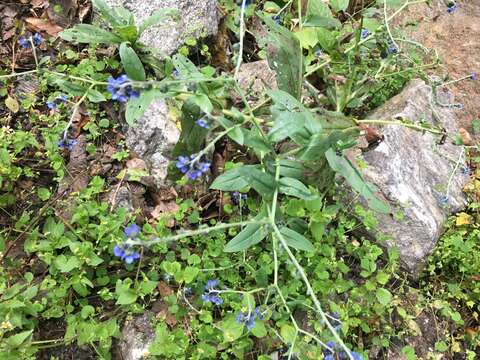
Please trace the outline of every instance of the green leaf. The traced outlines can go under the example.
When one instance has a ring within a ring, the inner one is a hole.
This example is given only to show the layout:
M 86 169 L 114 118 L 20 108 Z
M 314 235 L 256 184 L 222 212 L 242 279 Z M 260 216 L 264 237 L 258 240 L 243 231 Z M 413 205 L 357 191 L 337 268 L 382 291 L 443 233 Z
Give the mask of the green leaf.
M 298 250 L 311 251 L 315 249 L 312 243 L 302 235 L 295 231 L 290 229 L 287 227 L 283 227 L 279 229 L 280 232 L 284 237 L 289 247 L 292 247 Z
M 61 255 L 56 257 L 54 263 L 55 265 L 61 272 L 66 273 L 70 272 L 74 269 L 80 267 L 80 261 L 77 257 L 73 256 L 68 257 L 64 255 Z
M 208 96 L 202 93 L 197 93 L 192 96 L 188 99 L 191 101 L 199 107 L 204 113 L 209 114 L 213 111 L 213 106 Z
M 245 250 L 254 245 L 262 241 L 266 237 L 268 233 L 265 225 L 255 224 L 250 224 L 238 234 L 225 246 L 224 251 L 227 252 L 236 252 Z
M 345 142 L 354 136 L 358 134 L 358 129 L 353 129 L 350 131 L 343 131 L 335 130 L 327 134 L 323 133 L 319 133 L 312 135 L 309 142 L 298 154 L 299 159 L 308 161 L 317 160 L 321 159 L 326 151 L 331 147 L 332 147 L 339 141 L 343 141 Z
M 146 19 L 144 21 L 139 27 L 139 34 L 142 34 L 147 28 L 160 25 L 163 22 L 168 19 L 176 19 L 181 15 L 177 9 L 167 8 L 164 9 L 160 9 L 153 12 L 153 14 Z
M 92 0 L 92 3 L 95 9 L 101 16 L 104 19 L 112 26 L 119 26 L 133 24 L 133 16 L 128 10 L 124 9 L 119 10 L 119 7 L 111 7 L 103 0 Z M 125 12 L 130 13 L 129 17 Z
M 182 78 L 188 78 L 194 80 L 202 79 L 205 77 L 190 60 L 181 54 L 177 54 L 172 57 L 172 62 L 174 66 L 177 70 Z
M 376 297 L 379 302 L 383 305 L 386 306 L 390 303 L 392 299 L 392 295 L 387 289 L 383 288 L 378 288 L 376 291 Z
M 38 188 L 37 190 L 37 194 L 39 198 L 43 201 L 45 201 L 49 199 L 51 195 L 51 193 L 49 189 L 45 188 Z
M 127 123 L 131 126 L 139 119 L 144 115 L 148 108 L 155 99 L 161 99 L 165 97 L 165 94 L 155 89 L 151 89 L 153 90 L 142 91 L 139 97 L 131 99 L 127 103 L 125 115 Z
M 302 182 L 296 179 L 287 177 L 284 177 L 279 180 L 279 192 L 284 194 L 306 200 L 314 200 L 317 196 L 311 192 Z
M 315 16 L 318 17 L 333 18 L 333 15 L 328 5 L 322 0 L 309 0 L 308 3 L 306 15 L 307 19 Z
M 82 307 L 81 313 L 81 317 L 84 319 L 86 319 L 91 315 L 95 314 L 95 310 L 93 306 L 89 305 L 86 305 Z
M 129 46 L 127 42 L 122 42 L 119 49 L 120 58 L 126 73 L 130 79 L 137 81 L 145 81 L 146 77 L 144 68 L 142 63 L 140 59 L 134 50 Z
M 135 25 L 128 25 L 124 26 L 116 27 L 114 29 L 114 33 L 118 35 L 119 37 L 123 39 L 123 41 L 134 43 L 137 41 L 138 37 L 138 33 L 137 29 Z
M 210 189 L 214 189 L 224 191 L 237 191 L 242 189 L 249 185 L 248 177 L 243 175 L 243 171 L 241 166 L 232 169 L 217 177 L 214 181 L 210 186 Z
M 87 92 L 87 97 L 90 102 L 94 103 L 98 103 L 107 101 L 107 100 L 103 94 L 96 90 L 92 89 L 88 89 Z
M 88 24 L 78 24 L 72 28 L 62 31 L 59 35 L 62 39 L 67 41 L 79 43 L 90 43 L 99 44 L 103 43 L 108 44 L 119 44 L 122 42 L 122 38 L 116 35 L 111 32 L 96 26 Z
M 281 326 L 280 330 L 280 334 L 284 342 L 288 343 L 292 343 L 296 336 L 296 331 L 294 327 L 288 324 L 285 324 Z
M 270 198 L 273 194 L 276 188 L 274 175 L 269 174 L 264 172 L 259 169 L 252 166 L 245 166 L 241 168 L 242 170 L 243 176 L 247 176 L 249 185 L 255 189 L 259 194 L 266 198 Z
M 220 328 L 223 332 L 224 341 L 227 342 L 232 342 L 236 340 L 241 337 L 243 333 L 244 327 L 243 323 L 238 323 L 234 315 L 228 315 L 220 324 Z
M 330 4 L 333 9 L 337 12 L 346 10 L 349 4 L 349 0 L 330 0 Z
M 276 77 L 279 89 L 287 92 L 297 99 L 300 99 L 303 79 L 303 57 L 299 41 L 292 32 L 282 26 L 278 25 L 271 19 L 267 16 L 263 16 L 262 19 L 266 24 L 268 29 L 267 36 L 259 40 L 266 47 L 269 66 L 276 72 Z M 263 32 L 261 36 L 265 36 Z
M 297 160 L 293 160 L 284 159 L 280 160 L 280 176 L 284 177 L 288 177 L 298 179 L 302 179 L 305 175 L 306 170 L 302 163 Z
M 33 330 L 27 330 L 14 335 L 7 338 L 5 340 L 8 346 L 12 348 L 17 348 L 22 344 L 23 344 L 28 337 L 33 333 Z
M 127 305 L 131 304 L 135 302 L 137 298 L 136 292 L 132 289 L 130 288 L 130 284 L 126 281 L 130 279 L 128 279 L 123 282 L 119 279 L 116 284 L 116 289 L 115 291 L 118 297 L 116 304 L 121 305 Z
M 265 326 L 264 322 L 260 321 L 256 321 L 254 326 L 251 331 L 254 336 L 258 338 L 261 338 L 266 336 L 267 334 L 267 330 Z M 271 359 L 270 356 L 269 359 Z
M 183 273 L 183 279 L 188 285 L 188 283 L 192 283 L 196 278 L 200 270 L 196 267 L 187 266 L 184 270 Z
M 68 80 L 59 79 L 55 79 L 54 83 L 61 88 L 62 91 L 74 96 L 83 96 L 89 89 L 81 85 L 67 81 Z
M 387 213 L 391 210 L 387 204 L 376 197 L 373 185 L 367 183 L 355 167 L 351 163 L 349 160 L 342 156 L 338 156 L 334 150 L 330 148 L 325 154 L 330 167 L 336 172 L 342 175 L 352 188 L 365 198 L 369 207 L 374 210 L 380 213 Z
M 336 40 L 332 33 L 328 30 L 324 28 L 317 28 L 317 31 L 318 41 L 322 48 L 327 51 L 330 51 L 335 49 L 337 44 Z
M 18 102 L 15 98 L 8 96 L 5 100 L 5 105 L 8 109 L 14 113 L 16 113 L 19 111 L 20 107 Z

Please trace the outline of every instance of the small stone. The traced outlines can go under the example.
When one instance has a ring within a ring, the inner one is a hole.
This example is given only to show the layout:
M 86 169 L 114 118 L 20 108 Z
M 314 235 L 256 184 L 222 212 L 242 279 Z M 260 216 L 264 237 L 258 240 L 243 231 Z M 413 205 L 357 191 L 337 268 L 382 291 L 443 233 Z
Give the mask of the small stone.
M 144 359 L 149 352 L 147 351 L 155 338 L 155 331 L 151 324 L 151 322 L 155 315 L 152 311 L 146 311 L 143 315 L 134 317 L 134 318 L 126 322 L 122 330 L 122 337 L 120 341 L 119 352 L 120 350 L 120 358 L 124 360 L 139 360 Z

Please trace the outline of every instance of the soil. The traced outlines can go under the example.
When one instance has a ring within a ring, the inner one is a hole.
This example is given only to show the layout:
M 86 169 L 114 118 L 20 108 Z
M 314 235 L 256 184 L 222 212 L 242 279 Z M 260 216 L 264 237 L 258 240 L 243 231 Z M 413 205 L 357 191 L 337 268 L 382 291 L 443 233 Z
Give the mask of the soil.
M 413 40 L 419 42 L 429 49 L 435 49 L 438 53 L 442 62 L 439 68 L 432 71 L 432 73 L 448 80 L 460 78 L 475 73 L 480 73 L 480 1 L 476 0 L 469 0 L 457 1 L 458 7 L 452 14 L 447 12 L 446 0 L 433 0 L 431 5 L 422 4 L 412 5 L 399 17 L 393 21 L 392 28 L 404 27 L 407 31 L 407 36 Z M 455 95 L 455 102 L 463 103 L 463 109 L 458 110 L 458 119 L 460 127 L 472 130 L 472 120 L 480 118 L 480 80 L 474 81 L 469 79 L 451 85 L 450 88 Z

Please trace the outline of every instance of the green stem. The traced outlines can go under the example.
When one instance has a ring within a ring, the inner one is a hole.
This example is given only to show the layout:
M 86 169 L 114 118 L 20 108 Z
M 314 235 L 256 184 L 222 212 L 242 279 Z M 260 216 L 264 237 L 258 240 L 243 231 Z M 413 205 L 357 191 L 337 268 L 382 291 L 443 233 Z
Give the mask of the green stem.
M 0 80 L 1 80 L 14 77 L 18 77 L 30 74 L 33 74 L 39 72 L 38 68 L 33 70 L 25 71 L 26 72 L 14 73 L 6 75 L 0 75 Z
M 233 223 L 219 224 L 213 227 L 209 227 L 201 229 L 186 231 L 183 233 L 172 236 L 165 237 L 161 238 L 157 238 L 152 240 L 146 241 L 135 241 L 133 240 L 129 241 L 129 244 L 134 245 L 140 245 L 149 246 L 153 244 L 170 242 L 179 240 L 188 237 L 205 234 L 214 231 L 221 230 L 234 227 L 238 227 L 246 225 L 255 224 L 261 225 L 269 224 L 269 221 L 266 220 L 262 221 L 255 221 L 251 220 L 253 221 L 248 221 Z
M 426 131 L 435 134 L 443 135 L 445 131 L 430 128 L 419 125 L 416 125 L 411 123 L 407 123 L 402 121 L 380 120 L 373 120 L 366 119 L 368 120 L 353 120 L 358 124 L 369 124 L 390 125 L 397 125 L 422 131 Z

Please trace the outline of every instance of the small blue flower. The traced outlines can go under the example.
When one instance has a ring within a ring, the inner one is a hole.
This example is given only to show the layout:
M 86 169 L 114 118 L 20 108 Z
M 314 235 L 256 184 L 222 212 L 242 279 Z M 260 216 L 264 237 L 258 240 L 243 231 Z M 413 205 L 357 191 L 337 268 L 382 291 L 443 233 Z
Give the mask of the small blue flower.
M 439 202 L 440 200 L 440 204 L 444 206 L 448 204 L 449 200 L 449 197 L 444 195 L 445 196 L 441 196 Z
M 454 13 L 457 10 L 458 6 L 456 3 L 450 3 L 447 8 L 447 12 L 450 14 Z
M 216 295 L 207 293 L 203 293 L 205 294 L 202 294 L 202 300 L 205 302 L 210 302 L 216 305 L 220 305 L 223 303 L 223 299 Z
M 327 354 L 329 355 L 324 356 L 324 360 L 335 360 L 333 355 L 331 354 Z
M 232 199 L 234 204 L 238 204 L 242 201 L 244 201 L 248 199 L 248 195 L 247 194 L 243 194 L 237 191 L 234 191 L 232 194 Z
M 203 128 L 205 129 L 209 129 L 210 127 L 207 121 L 203 119 L 200 119 L 195 122 L 198 126 Z
M 67 102 L 68 99 L 67 95 L 63 94 L 61 94 L 55 98 L 57 99 L 55 100 L 58 100 L 62 102 Z
M 282 21 L 280 16 L 276 15 L 272 16 L 273 21 L 278 25 L 281 25 Z
M 195 180 L 201 177 L 205 173 L 209 171 L 211 163 L 207 162 L 197 161 L 197 154 L 193 154 L 189 157 L 185 156 L 180 156 L 177 158 L 176 167 L 190 180 Z
M 323 51 L 321 49 L 317 49 L 314 53 L 314 56 L 317 57 L 321 57 L 323 55 Z
M 363 360 L 363 358 L 361 354 L 359 353 L 353 352 L 353 351 L 349 354 L 351 354 L 354 360 Z
M 179 156 L 177 160 L 176 167 L 184 174 L 188 172 L 189 168 L 189 164 L 190 160 L 188 157 L 184 156 Z
M 193 181 L 201 177 L 202 173 L 200 170 L 191 170 L 187 172 L 186 175 L 188 179 Z
M 42 43 L 44 39 L 43 38 L 40 33 L 35 33 L 32 38 L 33 41 L 36 46 L 40 46 Z
M 244 323 L 245 316 L 244 316 L 243 312 L 239 312 L 241 313 L 237 314 L 236 318 L 236 322 L 240 324 Z
M 60 149 L 64 149 L 66 148 L 71 151 L 75 146 L 77 144 L 77 140 L 73 139 L 63 139 L 58 142 L 58 146 Z
M 473 73 L 470 75 L 470 79 L 474 81 L 478 80 L 478 75 L 477 73 Z
M 389 53 L 392 54 L 397 54 L 398 52 L 398 48 L 393 44 L 391 45 L 389 45 L 388 50 Z
M 141 228 L 136 224 L 134 223 L 130 225 L 126 227 L 125 226 L 124 233 L 127 238 L 133 238 L 137 236 L 141 231 Z
M 206 291 L 213 290 L 219 285 L 219 281 L 216 279 L 211 279 L 209 280 L 208 280 L 204 288 L 205 288 Z
M 56 102 L 52 101 L 47 101 L 46 104 L 49 109 L 53 110 L 57 108 L 57 106 Z
M 21 46 L 25 49 L 31 48 L 30 47 L 31 45 L 28 39 L 22 36 L 23 37 L 20 37 L 18 41 Z
M 462 173 L 462 174 L 466 175 L 470 175 L 471 171 L 469 167 L 468 166 L 464 166 L 461 171 Z
M 107 91 L 111 93 L 112 99 L 123 103 L 127 102 L 131 98 L 135 98 L 139 96 L 138 92 L 134 90 L 130 84 L 130 79 L 125 74 L 115 78 L 110 76 L 108 80 Z
M 176 69 L 174 69 L 172 73 L 172 77 L 176 79 L 180 78 L 180 72 Z
M 362 29 L 361 32 L 360 36 L 362 40 L 363 39 L 364 39 L 368 37 L 370 33 L 368 29 Z
M 139 259 L 141 254 L 135 251 L 129 246 L 125 244 L 121 244 L 123 245 L 116 245 L 113 250 L 114 255 L 117 257 L 121 258 L 121 260 L 128 264 L 132 264 L 134 261 Z

